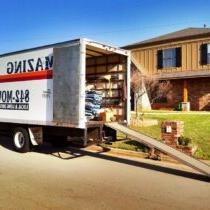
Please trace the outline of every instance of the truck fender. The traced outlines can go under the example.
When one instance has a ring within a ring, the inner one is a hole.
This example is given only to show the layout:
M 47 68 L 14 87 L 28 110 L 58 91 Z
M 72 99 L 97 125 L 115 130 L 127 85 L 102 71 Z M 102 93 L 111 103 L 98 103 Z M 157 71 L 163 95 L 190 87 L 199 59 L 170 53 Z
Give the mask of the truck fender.
M 29 137 L 30 135 L 30 140 L 32 144 L 33 145 L 35 145 L 33 146 L 39 145 L 43 143 L 43 131 L 42 127 L 28 127 Z

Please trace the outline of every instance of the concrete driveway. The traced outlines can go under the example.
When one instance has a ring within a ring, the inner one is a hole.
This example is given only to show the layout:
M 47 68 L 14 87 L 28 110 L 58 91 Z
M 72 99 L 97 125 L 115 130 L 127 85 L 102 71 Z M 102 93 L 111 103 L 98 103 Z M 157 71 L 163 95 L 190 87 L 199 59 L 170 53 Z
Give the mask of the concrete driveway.
M 35 209 L 70 209 L 77 210 L 88 209 L 90 210 L 117 209 L 121 210 L 126 209 L 158 209 L 162 210 L 167 209 L 189 209 L 204 210 L 210 209 L 210 184 L 207 178 L 182 165 L 172 164 L 141 159 L 125 159 L 122 157 L 113 157 L 103 154 L 99 154 L 69 149 L 54 149 L 49 145 L 45 145 L 38 150 L 27 154 L 20 154 L 12 151 L 8 138 L 0 138 L 0 209 Z

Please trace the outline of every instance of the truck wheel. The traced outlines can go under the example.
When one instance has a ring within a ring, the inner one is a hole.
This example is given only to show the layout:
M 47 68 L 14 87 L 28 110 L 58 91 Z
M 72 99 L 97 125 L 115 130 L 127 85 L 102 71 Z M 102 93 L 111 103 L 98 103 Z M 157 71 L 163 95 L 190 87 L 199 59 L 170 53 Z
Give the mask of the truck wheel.
M 30 150 L 30 138 L 28 132 L 25 128 L 18 127 L 14 129 L 13 140 L 13 144 L 16 151 L 23 153 L 29 152 Z

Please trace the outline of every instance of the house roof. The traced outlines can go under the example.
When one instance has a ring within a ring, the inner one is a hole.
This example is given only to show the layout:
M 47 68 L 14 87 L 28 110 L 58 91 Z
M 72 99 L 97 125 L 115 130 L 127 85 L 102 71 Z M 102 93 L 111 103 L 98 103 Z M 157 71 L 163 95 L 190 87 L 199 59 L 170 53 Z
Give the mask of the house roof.
M 123 47 L 121 48 L 129 49 L 133 49 L 141 47 L 149 46 L 159 44 L 166 43 L 172 41 L 186 40 L 189 39 L 206 37 L 210 37 L 210 28 L 188 28 L 181 30 L 163 35 L 146 40 L 139 42 L 134 43 Z

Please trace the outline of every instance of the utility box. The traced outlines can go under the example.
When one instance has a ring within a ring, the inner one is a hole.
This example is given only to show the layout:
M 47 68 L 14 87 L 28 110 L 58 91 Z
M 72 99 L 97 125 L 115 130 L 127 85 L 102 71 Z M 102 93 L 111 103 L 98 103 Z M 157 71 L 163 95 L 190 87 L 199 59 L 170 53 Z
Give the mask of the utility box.
M 190 111 L 190 102 L 183 102 L 182 101 L 181 106 L 182 111 L 188 111 L 186 112 Z

